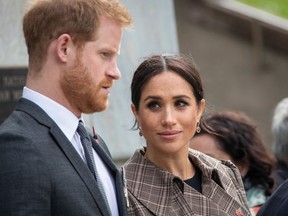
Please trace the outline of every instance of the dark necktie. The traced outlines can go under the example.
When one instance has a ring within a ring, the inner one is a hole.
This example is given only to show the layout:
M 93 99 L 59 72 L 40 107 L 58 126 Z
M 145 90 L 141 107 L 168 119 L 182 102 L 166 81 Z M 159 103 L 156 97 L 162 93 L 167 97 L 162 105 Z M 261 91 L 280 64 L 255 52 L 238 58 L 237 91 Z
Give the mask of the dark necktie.
M 80 136 L 81 141 L 84 151 L 87 164 L 88 167 L 96 180 L 98 187 L 100 190 L 106 204 L 110 212 L 110 216 L 111 214 L 110 208 L 109 206 L 101 180 L 99 178 L 95 163 L 93 155 L 92 147 L 92 143 L 88 134 L 84 126 L 82 121 L 79 121 L 77 131 Z

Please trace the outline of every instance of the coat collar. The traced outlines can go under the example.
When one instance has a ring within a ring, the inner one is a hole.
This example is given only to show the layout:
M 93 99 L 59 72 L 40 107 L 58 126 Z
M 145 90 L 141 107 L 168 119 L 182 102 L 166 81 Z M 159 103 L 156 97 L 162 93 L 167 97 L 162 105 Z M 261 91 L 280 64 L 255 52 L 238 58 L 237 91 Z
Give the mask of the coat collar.
M 128 189 L 138 201 L 148 209 L 157 215 L 169 215 L 167 207 L 171 206 L 171 201 L 170 197 L 172 196 L 173 188 L 173 182 L 174 176 L 170 173 L 166 171 L 161 169 L 145 158 L 144 155 L 145 154 L 143 150 L 137 150 L 134 154 L 128 161 L 128 165 L 124 166 Z M 158 198 L 157 193 L 151 192 L 155 190 L 157 187 L 166 193 L 162 197 L 161 202 L 164 204 L 162 208 L 159 208 Z M 142 184 L 146 185 L 147 190 L 142 191 Z M 132 180 L 135 179 L 136 181 Z
M 137 150 L 124 167 L 127 180 L 127 186 L 129 191 L 139 202 L 156 215 L 168 215 L 172 202 L 171 197 L 175 196 L 175 186 L 181 190 L 176 189 L 177 191 L 181 191 L 190 194 L 191 201 L 193 200 L 193 196 L 198 192 L 186 184 L 180 179 L 167 171 L 163 170 L 145 158 L 143 150 Z M 226 199 L 230 206 L 234 206 L 227 210 L 233 215 L 240 209 L 245 215 L 249 215 L 249 214 L 245 205 L 246 200 L 241 196 L 245 196 L 245 194 L 239 195 L 235 190 L 235 182 L 231 182 L 231 178 L 230 174 L 235 178 L 235 173 L 228 173 L 230 169 L 234 169 L 235 167 L 232 163 L 228 162 L 229 169 L 223 168 L 223 162 L 214 159 L 199 152 L 193 150 L 189 150 L 189 157 L 193 164 L 201 170 L 202 174 L 202 194 L 197 194 L 197 200 L 202 199 L 210 203 L 209 205 L 217 208 L 221 208 L 226 211 L 227 207 L 224 201 L 217 198 L 217 194 Z M 186 206 L 188 212 L 194 212 L 192 201 L 192 208 L 191 205 Z M 236 187 L 238 191 L 244 189 Z M 156 189 L 159 193 L 154 193 Z

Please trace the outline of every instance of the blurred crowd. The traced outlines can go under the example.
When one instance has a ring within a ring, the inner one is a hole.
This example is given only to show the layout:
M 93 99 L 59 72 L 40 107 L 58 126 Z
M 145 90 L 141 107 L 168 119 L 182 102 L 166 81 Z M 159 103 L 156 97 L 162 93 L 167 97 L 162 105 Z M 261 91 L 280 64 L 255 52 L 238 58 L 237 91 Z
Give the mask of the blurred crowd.
M 217 159 L 222 160 L 229 160 L 235 164 L 239 170 L 240 174 L 242 178 L 246 194 L 247 202 L 252 215 L 261 214 L 260 209 L 266 202 L 269 204 L 268 200 L 285 180 L 288 179 L 288 98 L 283 98 L 276 106 L 273 113 L 271 130 L 273 141 L 270 149 L 268 144 L 264 142 L 262 135 L 254 120 L 245 113 L 236 111 L 224 111 L 206 115 L 202 119 L 206 126 L 200 132 L 195 134 L 190 143 L 190 148 L 200 151 Z M 273 212 L 270 205 L 269 211 Z M 262 215 L 271 215 L 266 213 Z M 284 189 L 280 191 L 286 191 Z

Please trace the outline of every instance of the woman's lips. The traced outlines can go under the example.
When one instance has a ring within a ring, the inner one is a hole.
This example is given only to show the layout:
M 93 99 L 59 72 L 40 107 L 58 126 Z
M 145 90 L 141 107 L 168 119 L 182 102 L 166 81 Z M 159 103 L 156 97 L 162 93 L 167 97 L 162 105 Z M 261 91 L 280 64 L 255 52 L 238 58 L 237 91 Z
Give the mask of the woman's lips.
M 158 133 L 159 136 L 166 139 L 174 139 L 180 135 L 181 131 L 177 131 L 173 130 L 174 131 L 165 131 Z

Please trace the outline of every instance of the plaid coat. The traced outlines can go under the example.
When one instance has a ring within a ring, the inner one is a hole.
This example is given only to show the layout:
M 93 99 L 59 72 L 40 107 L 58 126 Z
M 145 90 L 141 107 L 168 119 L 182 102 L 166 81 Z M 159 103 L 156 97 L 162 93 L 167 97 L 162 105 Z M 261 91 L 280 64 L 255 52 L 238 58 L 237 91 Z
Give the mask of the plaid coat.
M 122 170 L 123 174 L 126 179 L 126 186 L 128 190 L 127 201 L 128 211 L 128 215 L 143 216 L 157 215 L 158 216 L 189 216 L 193 215 L 218 216 L 247 216 L 251 215 L 247 205 L 245 193 L 241 177 L 237 168 L 230 161 L 220 161 L 194 150 L 189 149 L 189 157 L 193 164 L 201 170 L 202 174 L 202 193 L 200 193 L 185 183 L 179 178 L 166 171 L 161 169 L 145 158 L 143 150 L 137 150 L 134 154 L 124 165 Z

